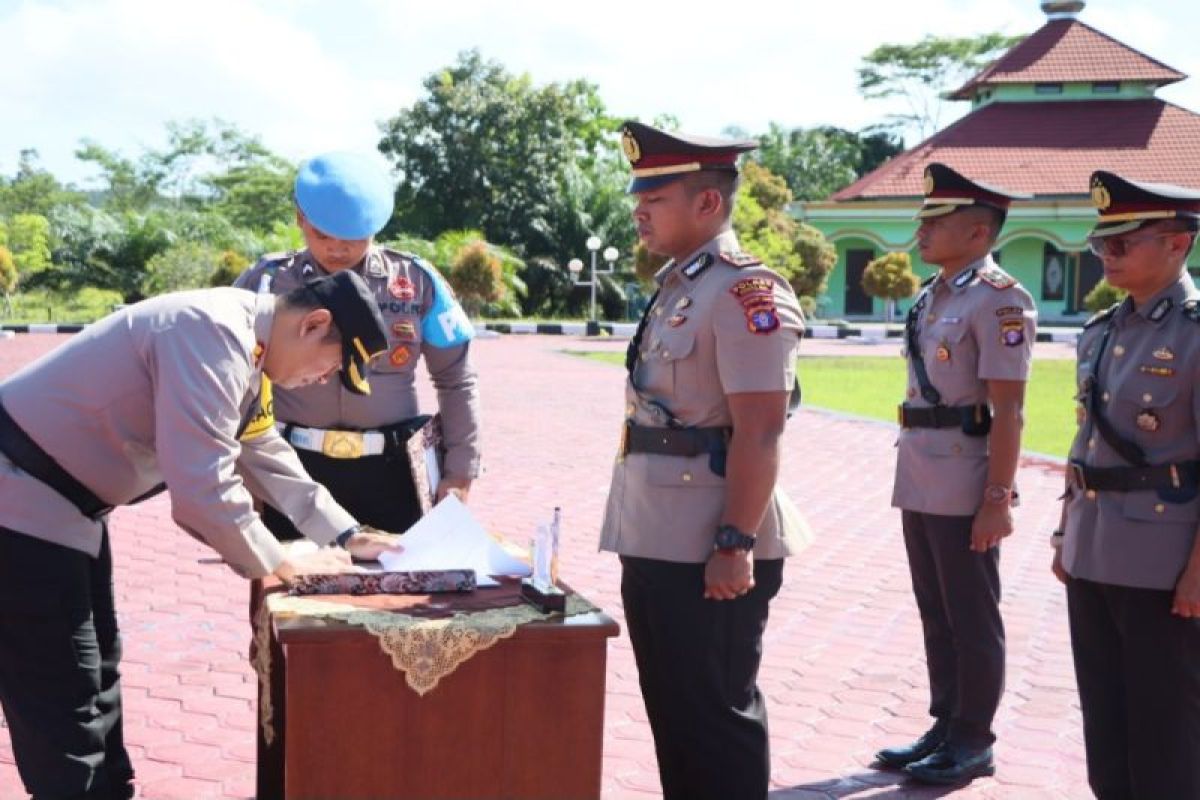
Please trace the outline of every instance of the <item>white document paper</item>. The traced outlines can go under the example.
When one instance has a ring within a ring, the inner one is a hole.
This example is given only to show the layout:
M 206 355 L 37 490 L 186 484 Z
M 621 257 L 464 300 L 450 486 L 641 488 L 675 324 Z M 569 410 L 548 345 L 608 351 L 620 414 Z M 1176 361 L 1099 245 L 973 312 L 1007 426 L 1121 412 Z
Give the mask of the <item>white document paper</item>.
M 475 569 L 478 586 L 493 586 L 498 584 L 488 576 L 503 575 L 524 577 L 530 574 L 529 565 L 509 553 L 489 535 L 458 498 L 451 493 L 401 536 L 402 553 L 383 553 L 379 560 L 387 571 L 404 571 L 458 569 Z

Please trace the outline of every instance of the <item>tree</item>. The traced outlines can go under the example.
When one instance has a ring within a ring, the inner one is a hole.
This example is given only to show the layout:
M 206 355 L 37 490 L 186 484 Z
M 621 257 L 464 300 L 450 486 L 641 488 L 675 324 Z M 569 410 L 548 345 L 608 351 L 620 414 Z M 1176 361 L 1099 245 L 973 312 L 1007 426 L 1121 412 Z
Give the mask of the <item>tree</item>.
M 639 241 L 636 245 L 634 251 L 634 263 L 635 273 L 640 281 L 644 284 L 649 285 L 657 273 L 668 261 L 668 257 L 652 253 L 648 249 L 643 242 Z
M 1005 36 L 997 31 L 970 37 L 936 37 L 930 34 L 914 44 L 882 44 L 865 56 L 858 70 L 858 90 L 865 99 L 903 98 L 908 108 L 908 112 L 888 115 L 888 121 L 883 127 L 899 132 L 913 132 L 922 140 L 938 129 L 945 92 L 953 89 L 1026 37 L 1022 36 Z
M 0 177 L 0 218 L 22 213 L 49 215 L 52 209 L 62 205 L 82 205 L 87 201 L 83 195 L 63 185 L 48 172 L 40 167 L 37 149 L 21 150 L 16 174 L 10 179 Z
M 211 285 L 212 278 L 222 265 L 222 253 L 204 245 L 193 242 L 184 242 L 172 246 L 153 256 L 146 263 L 142 291 L 147 296 L 168 292 L 199 288 Z
M 50 224 L 46 217 L 39 214 L 21 213 L 13 216 L 8 223 L 8 246 L 19 273 L 25 276 L 34 276 L 51 268 Z
M 910 254 L 903 252 L 890 252 L 869 262 L 864 271 L 861 282 L 864 290 L 870 296 L 886 300 L 885 322 L 889 325 L 892 321 L 895 301 L 913 296 L 920 286 L 920 279 L 913 273 Z
M 450 283 L 467 313 L 472 316 L 478 316 L 483 306 L 497 301 L 502 297 L 504 289 L 500 260 L 489 249 L 486 242 L 475 241 L 464 246 L 453 260 L 448 277 Z
M 758 137 L 760 147 L 750 157 L 785 180 L 794 198 L 801 200 L 824 199 L 868 172 L 903 149 L 901 143 L 885 131 L 862 134 L 830 126 L 786 130 L 776 123 L 770 123 L 768 132 Z
M 212 287 L 230 286 L 245 270 L 250 265 L 250 261 L 243 254 L 230 250 L 225 250 L 219 255 L 218 265 L 209 280 L 208 285 Z
M 1129 292 L 1114 287 L 1102 278 L 1084 298 L 1084 306 L 1088 311 L 1095 313 L 1103 310 L 1124 299 Z
M 11 251 L 6 246 L 0 245 L 0 291 L 4 298 L 5 313 L 11 316 L 12 310 L 11 296 L 17 287 L 19 274 Z
M 814 298 L 824 290 L 828 275 L 836 259 L 835 251 L 816 228 L 798 223 L 785 209 L 791 201 L 791 193 L 783 179 L 754 161 L 746 161 L 743 170 L 743 178 L 734 207 L 733 225 L 743 249 L 757 257 L 785 278 L 801 298 Z
M 586 181 L 615 172 L 594 169 L 607 158 L 615 159 L 615 120 L 607 116 L 595 86 L 583 80 L 535 86 L 528 75 L 517 76 L 473 50 L 462 53 L 455 64 L 429 75 L 423 84 L 426 95 L 385 123 L 379 149 L 392 160 L 400 175 L 395 216 L 383 236 L 405 231 L 430 239 L 445 229 L 480 229 L 489 241 L 512 247 L 520 256 L 551 255 L 560 262 L 581 251 L 587 234 L 594 233 L 598 215 L 593 213 L 592 198 L 603 205 L 620 192 L 620 185 L 580 189 Z

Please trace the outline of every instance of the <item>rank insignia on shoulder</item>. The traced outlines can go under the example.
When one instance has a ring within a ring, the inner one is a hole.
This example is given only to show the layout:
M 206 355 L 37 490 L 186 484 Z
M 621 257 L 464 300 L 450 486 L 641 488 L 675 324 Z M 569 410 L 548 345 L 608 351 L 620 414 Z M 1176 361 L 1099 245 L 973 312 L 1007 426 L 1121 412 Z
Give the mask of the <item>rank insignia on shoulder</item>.
M 681 273 L 686 277 L 693 280 L 706 270 L 713 263 L 714 259 L 711 253 L 706 252 L 702 253 L 681 269 Z
M 1023 320 L 1019 319 L 1009 319 L 1000 321 L 1000 333 L 1001 343 L 1007 347 L 1014 347 L 1020 345 L 1025 341 Z
M 411 351 L 407 346 L 401 345 L 392 350 L 389 356 L 390 363 L 398 367 L 404 367 L 411 359 Z
M 1005 289 L 1017 285 L 1016 279 L 997 267 L 989 266 L 979 271 L 978 274 L 981 280 L 996 289 Z
M 749 253 L 740 251 L 736 252 L 726 251 L 722 251 L 719 256 L 725 261 L 736 267 L 741 268 L 758 265 L 762 263 L 761 259 Z

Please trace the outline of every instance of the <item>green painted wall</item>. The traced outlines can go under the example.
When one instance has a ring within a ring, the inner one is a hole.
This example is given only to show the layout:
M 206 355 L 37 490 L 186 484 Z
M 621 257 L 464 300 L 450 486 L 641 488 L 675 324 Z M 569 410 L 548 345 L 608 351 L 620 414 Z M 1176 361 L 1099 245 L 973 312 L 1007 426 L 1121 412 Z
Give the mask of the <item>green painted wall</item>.
M 1141 99 L 1155 96 L 1154 86 L 1150 84 L 1121 82 L 1115 92 L 1097 91 L 1093 82 L 1063 83 L 1061 93 L 1039 92 L 1034 84 L 995 85 L 979 91 L 972 100 L 973 109 L 995 102 L 1048 102 L 1071 100 L 1118 100 Z

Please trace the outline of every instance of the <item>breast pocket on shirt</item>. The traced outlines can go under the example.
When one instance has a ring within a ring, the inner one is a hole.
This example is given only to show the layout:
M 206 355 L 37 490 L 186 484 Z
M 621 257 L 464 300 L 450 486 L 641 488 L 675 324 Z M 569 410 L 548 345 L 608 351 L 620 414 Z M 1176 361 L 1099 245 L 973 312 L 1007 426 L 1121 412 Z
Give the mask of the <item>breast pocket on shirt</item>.
M 656 350 L 652 353 L 649 360 L 655 362 L 656 371 L 659 375 L 658 385 L 672 396 L 693 391 L 697 375 L 694 360 L 696 341 L 695 333 L 691 331 L 668 331 L 660 336 Z
M 935 325 L 928 339 L 928 348 L 924 354 L 931 381 L 943 394 L 957 394 L 971 389 L 976 383 L 978 371 L 978 350 L 965 320 L 960 323 Z
M 1101 404 L 1103 413 L 1125 439 L 1130 439 L 1143 448 L 1150 464 L 1165 461 L 1163 450 L 1172 451 L 1179 445 L 1179 437 L 1193 435 L 1190 397 L 1177 380 L 1162 378 L 1155 382 L 1147 380 L 1127 380 L 1116 390 L 1112 402 Z

